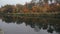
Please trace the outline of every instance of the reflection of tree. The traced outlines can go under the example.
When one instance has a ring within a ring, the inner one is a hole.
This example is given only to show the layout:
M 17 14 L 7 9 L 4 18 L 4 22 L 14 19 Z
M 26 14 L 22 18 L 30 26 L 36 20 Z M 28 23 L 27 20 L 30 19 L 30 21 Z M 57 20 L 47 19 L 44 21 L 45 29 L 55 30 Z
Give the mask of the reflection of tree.
M 36 25 L 34 29 L 36 32 L 40 31 L 39 27 L 37 26 Z
M 10 16 L 2 16 L 4 17 L 3 20 L 4 21 L 7 23 L 11 23 L 12 21 L 12 17 Z
M 21 18 L 17 17 L 16 20 L 16 24 L 21 24 L 23 21 Z
M 58 27 L 57 29 L 56 27 L 56 32 L 59 32 L 60 34 L 60 27 Z
M 7 23 L 13 23 L 20 24 L 25 23 L 27 27 L 29 25 L 32 29 L 33 27 L 36 32 L 37 32 L 41 30 L 41 29 L 46 30 L 48 31 L 46 32 L 53 33 L 53 31 L 55 31 L 59 33 L 60 31 L 60 22 L 59 24 L 60 20 L 58 19 L 46 18 L 33 18 L 23 17 L 17 16 L 7 15 L 5 16 L 1 15 L 2 17 L 2 21 L 5 21 Z
M 60 33 L 60 24 L 56 24 L 55 26 L 54 24 L 55 31 L 59 33 Z
M 44 30 L 48 28 L 48 25 L 46 24 L 44 24 L 43 27 Z
M 50 33 L 53 33 L 53 30 L 51 26 L 50 25 L 47 31 Z

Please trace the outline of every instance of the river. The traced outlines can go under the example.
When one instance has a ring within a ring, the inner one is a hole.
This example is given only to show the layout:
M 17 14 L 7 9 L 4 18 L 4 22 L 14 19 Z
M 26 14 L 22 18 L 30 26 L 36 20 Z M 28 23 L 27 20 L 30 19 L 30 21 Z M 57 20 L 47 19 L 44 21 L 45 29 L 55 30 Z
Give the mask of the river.
M 60 19 L 58 18 L 47 18 L 49 17 L 46 18 L 42 17 L 44 18 L 38 17 L 40 18 L 33 18 L 35 17 L 30 18 L 24 17 L 15 16 L 11 16 L 7 15 L 9 16 L 3 15 L 5 16 L 1 15 L 0 16 L 0 27 L 4 32 L 4 34 L 60 34 Z

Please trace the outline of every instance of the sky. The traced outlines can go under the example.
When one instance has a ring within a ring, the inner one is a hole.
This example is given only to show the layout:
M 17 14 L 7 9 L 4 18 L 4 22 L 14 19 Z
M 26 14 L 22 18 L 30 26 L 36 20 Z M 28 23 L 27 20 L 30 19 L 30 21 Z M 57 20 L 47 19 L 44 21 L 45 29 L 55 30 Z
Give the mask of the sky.
M 32 0 L 0 0 L 0 6 L 3 6 L 7 4 L 15 5 L 16 4 L 23 4 L 23 6 L 26 2 L 30 2 Z

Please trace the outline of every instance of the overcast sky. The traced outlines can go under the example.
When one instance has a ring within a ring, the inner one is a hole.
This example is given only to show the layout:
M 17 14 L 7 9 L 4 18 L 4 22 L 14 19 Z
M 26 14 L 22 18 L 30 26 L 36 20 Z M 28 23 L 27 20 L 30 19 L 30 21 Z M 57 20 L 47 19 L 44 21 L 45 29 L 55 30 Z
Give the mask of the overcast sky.
M 11 5 L 15 4 L 13 5 L 18 4 L 25 4 L 26 2 L 30 2 L 32 0 L 0 0 L 0 6 L 2 6 L 8 4 L 13 4 Z

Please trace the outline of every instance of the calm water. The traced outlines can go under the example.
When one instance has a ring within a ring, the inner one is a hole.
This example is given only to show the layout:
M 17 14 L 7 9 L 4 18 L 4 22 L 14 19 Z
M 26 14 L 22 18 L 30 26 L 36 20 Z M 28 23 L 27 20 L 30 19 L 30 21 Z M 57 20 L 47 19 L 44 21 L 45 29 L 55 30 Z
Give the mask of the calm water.
M 40 18 L 33 17 L 29 18 L 31 17 L 25 17 L 15 16 L 11 16 L 7 15 L 7 16 L 0 15 L 0 27 L 4 32 L 6 34 L 60 34 L 60 19 L 58 18 L 47 18 L 49 17 L 45 18 L 40 17 Z

